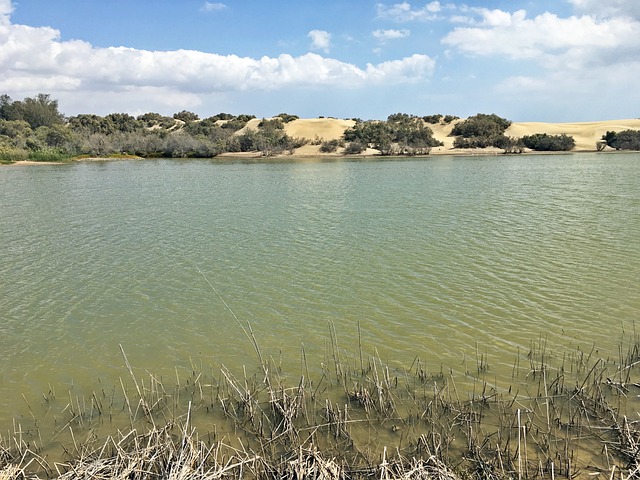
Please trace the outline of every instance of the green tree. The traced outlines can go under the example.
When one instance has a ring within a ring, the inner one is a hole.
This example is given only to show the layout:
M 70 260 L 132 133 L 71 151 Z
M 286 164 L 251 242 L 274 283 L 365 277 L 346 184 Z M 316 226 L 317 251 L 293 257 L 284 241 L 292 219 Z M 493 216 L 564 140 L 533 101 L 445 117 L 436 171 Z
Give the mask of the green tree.
M 114 130 L 119 132 L 128 133 L 134 132 L 143 129 L 145 125 L 134 117 L 126 113 L 111 113 L 105 117 L 104 121 L 112 125 Z
M 34 130 L 42 126 L 49 126 L 64 123 L 64 117 L 58 110 L 58 100 L 52 100 L 48 94 L 41 93 L 33 97 L 28 97 L 21 101 L 10 102 L 10 100 L 5 94 L 0 101 L 0 106 L 2 109 L 2 117 L 8 120 L 25 120 Z

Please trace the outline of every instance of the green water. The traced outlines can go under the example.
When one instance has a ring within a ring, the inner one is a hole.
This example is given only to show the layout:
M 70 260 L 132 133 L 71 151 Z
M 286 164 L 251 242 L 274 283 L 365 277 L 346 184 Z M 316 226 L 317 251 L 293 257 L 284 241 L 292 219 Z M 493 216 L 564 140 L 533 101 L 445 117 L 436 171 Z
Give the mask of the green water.
M 250 322 L 262 352 L 296 374 L 300 371 L 303 344 L 309 368 L 317 372 L 327 355 L 330 324 L 334 324 L 340 348 L 347 352 L 376 352 L 393 367 L 408 367 L 418 355 L 431 370 L 444 368 L 463 373 L 476 363 L 476 349 L 485 356 L 495 379 L 508 378 L 517 352 L 526 353 L 532 341 L 545 337 L 553 349 L 597 347 L 601 355 L 616 355 L 619 343 L 633 334 L 640 307 L 640 154 L 555 156 L 441 157 L 411 161 L 224 164 L 204 160 L 182 161 L 159 160 L 0 168 L 0 426 L 25 413 L 25 401 L 48 391 L 116 384 L 127 372 L 118 346 L 122 344 L 135 368 L 168 376 L 195 366 L 255 369 L 257 362 L 252 345 L 213 287 L 242 322 Z

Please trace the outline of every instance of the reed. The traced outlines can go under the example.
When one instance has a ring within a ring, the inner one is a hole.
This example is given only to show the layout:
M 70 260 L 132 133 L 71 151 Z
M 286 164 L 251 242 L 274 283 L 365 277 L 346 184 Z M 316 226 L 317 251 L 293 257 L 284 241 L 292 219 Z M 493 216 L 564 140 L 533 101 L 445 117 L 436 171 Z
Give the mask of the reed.
M 634 337 L 609 359 L 598 355 L 595 349 L 552 356 L 544 338 L 533 342 L 526 358 L 514 360 L 513 385 L 503 386 L 489 380 L 487 356 L 476 352 L 475 375 L 463 379 L 474 386 L 467 397 L 460 395 L 455 375 L 440 368 L 432 372 L 418 357 L 407 370 L 391 369 L 374 349 L 369 355 L 359 339 L 357 353 L 340 350 L 334 326 L 330 327 L 327 354 L 318 380 L 311 380 L 303 348 L 300 377 L 288 377 L 285 363 L 264 357 L 250 328 L 244 328 L 256 351 L 258 368 L 235 371 L 224 366 L 209 373 L 194 364 L 186 375 L 177 374 L 172 386 L 154 374 L 139 375 L 121 346 L 125 375 L 117 388 L 93 388 L 85 394 L 56 395 L 53 388 L 39 401 L 24 397 L 27 413 L 0 437 L 0 479 L 49 478 L 173 478 L 177 479 L 242 478 L 324 478 L 536 479 L 584 477 L 630 479 L 640 474 L 640 422 L 637 417 L 640 391 L 640 339 Z M 42 416 L 55 418 L 52 434 L 44 431 Z

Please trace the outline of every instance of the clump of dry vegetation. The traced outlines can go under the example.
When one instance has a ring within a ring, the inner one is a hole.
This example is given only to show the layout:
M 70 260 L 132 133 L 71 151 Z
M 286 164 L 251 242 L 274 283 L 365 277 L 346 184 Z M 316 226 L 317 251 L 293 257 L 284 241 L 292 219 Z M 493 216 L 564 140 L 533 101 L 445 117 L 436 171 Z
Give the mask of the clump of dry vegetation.
M 0 479 L 47 478 L 163 478 L 186 479 L 240 478 L 306 478 L 329 479 L 374 478 L 439 479 L 574 478 L 635 478 L 640 472 L 640 424 L 637 417 L 639 388 L 637 367 L 640 363 L 640 338 L 635 338 L 612 359 L 579 350 L 563 355 L 559 365 L 552 365 L 544 338 L 532 343 L 528 353 L 514 360 L 512 386 L 501 388 L 487 380 L 490 369 L 483 355 L 477 355 L 474 371 L 466 372 L 474 387 L 469 396 L 461 397 L 454 375 L 429 371 L 418 357 L 407 371 L 391 370 L 376 354 L 368 355 L 361 349 L 355 355 L 340 350 L 333 327 L 330 331 L 330 348 L 319 379 L 311 380 L 305 363 L 301 378 L 290 377 L 271 359 L 264 359 L 249 324 L 244 330 L 254 344 L 260 367 L 253 372 L 234 372 L 223 366 L 219 372 L 206 373 L 194 367 L 186 379 L 178 377 L 169 384 L 151 374 L 137 375 L 122 349 L 126 375 L 117 389 L 92 391 L 91 395 L 59 398 L 53 390 L 42 396 L 45 415 L 54 416 L 54 435 L 43 435 L 39 411 L 29 403 L 29 415 L 14 423 L 11 431 L 0 439 Z

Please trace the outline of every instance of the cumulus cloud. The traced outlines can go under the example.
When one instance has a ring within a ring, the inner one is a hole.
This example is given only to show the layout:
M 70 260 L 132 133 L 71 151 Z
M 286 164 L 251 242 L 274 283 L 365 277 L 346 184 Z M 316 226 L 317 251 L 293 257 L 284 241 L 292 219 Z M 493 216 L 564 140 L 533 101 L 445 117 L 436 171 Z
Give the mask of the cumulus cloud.
M 390 20 L 401 23 L 413 21 L 431 21 L 439 18 L 438 14 L 443 8 L 439 1 L 433 1 L 420 8 L 414 8 L 409 2 L 404 2 L 395 4 L 391 6 L 387 6 L 383 4 L 377 4 L 377 13 L 379 18 Z
M 637 19 L 640 19 L 640 2 L 637 0 L 609 0 L 605 1 L 599 0 L 569 0 L 576 10 L 582 13 L 609 17 L 612 16 L 626 16 Z
M 60 32 L 52 28 L 9 24 L 0 27 L 0 90 L 9 94 L 29 95 L 43 91 L 59 96 L 68 91 L 68 97 L 107 97 L 115 93 L 137 95 L 165 105 L 173 105 L 176 98 L 188 105 L 197 104 L 199 96 L 229 94 L 240 91 L 260 91 L 321 86 L 353 87 L 411 82 L 429 77 L 433 73 L 434 61 L 426 55 L 415 55 L 402 59 L 361 68 L 353 64 L 311 53 L 295 57 L 286 53 L 275 57 L 250 58 L 233 55 L 221 55 L 190 50 L 152 51 L 122 47 L 97 48 L 84 41 L 62 41 Z M 328 48 L 330 37 L 325 31 L 311 36 L 318 48 Z M 0 3 L 3 12 L 9 11 L 10 4 Z
M 613 1 L 609 3 L 589 0 L 570 0 L 576 8 L 583 10 L 585 14 L 563 17 L 548 12 L 531 18 L 522 10 L 511 13 L 500 10 L 473 8 L 468 11 L 471 15 L 466 21 L 466 26 L 455 28 L 442 39 L 442 43 L 468 55 L 529 62 L 539 68 L 540 74 L 507 76 L 496 88 L 505 93 L 544 92 L 547 98 L 555 98 L 559 101 L 579 95 L 599 98 L 614 90 L 628 90 L 636 81 L 640 66 L 640 21 L 629 15 L 634 9 L 635 2 Z
M 0 26 L 6 25 L 10 25 L 10 14 L 12 13 L 13 9 L 12 5 L 11 0 L 0 0 Z
M 308 37 L 312 40 L 311 47 L 312 50 L 321 50 L 325 52 L 329 51 L 331 43 L 331 37 L 332 37 L 330 33 L 322 30 L 313 30 L 308 33 Z
M 220 11 L 226 9 L 227 7 L 225 4 L 221 3 L 214 3 L 206 1 L 204 4 L 201 8 L 202 11 L 207 12 L 211 12 Z
M 400 30 L 388 29 L 390 30 L 376 30 L 371 33 L 377 39 L 382 42 L 389 40 L 392 40 L 406 38 L 410 36 L 410 31 L 406 29 Z
M 444 37 L 442 42 L 466 53 L 483 56 L 502 56 L 514 59 L 536 59 L 544 66 L 555 66 L 567 60 L 588 64 L 596 57 L 604 57 L 602 53 L 609 52 L 609 62 L 615 63 L 619 61 L 617 49 L 627 54 L 629 48 L 640 51 L 640 36 L 636 34 L 640 29 L 640 23 L 627 17 L 618 17 L 601 19 L 588 15 L 577 17 L 561 18 L 554 14 L 545 13 L 534 18 L 527 18 L 526 12 L 522 10 L 512 13 L 497 10 L 477 9 L 481 19 L 475 23 L 479 26 L 467 27 L 458 27 Z

